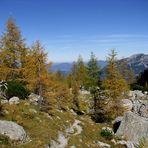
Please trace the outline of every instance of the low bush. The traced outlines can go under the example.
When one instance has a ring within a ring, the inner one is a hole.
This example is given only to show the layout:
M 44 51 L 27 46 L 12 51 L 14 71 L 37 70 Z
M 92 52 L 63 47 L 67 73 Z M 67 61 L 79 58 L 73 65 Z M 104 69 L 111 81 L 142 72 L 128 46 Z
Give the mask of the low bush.
M 25 87 L 26 86 L 21 83 L 22 82 L 15 81 L 8 81 L 7 84 L 8 84 L 7 88 L 6 93 L 7 98 L 10 98 L 14 96 L 21 98 L 19 99 L 24 99 L 28 97 L 29 93 L 29 90 Z
M 148 87 L 144 86 L 146 87 L 136 84 L 132 84 L 131 87 L 132 90 L 140 90 L 144 92 L 144 91 L 148 91 Z
M 108 140 L 111 140 L 113 137 L 113 132 L 107 128 L 103 129 L 102 129 L 101 133 L 100 133 L 102 137 L 103 137 Z

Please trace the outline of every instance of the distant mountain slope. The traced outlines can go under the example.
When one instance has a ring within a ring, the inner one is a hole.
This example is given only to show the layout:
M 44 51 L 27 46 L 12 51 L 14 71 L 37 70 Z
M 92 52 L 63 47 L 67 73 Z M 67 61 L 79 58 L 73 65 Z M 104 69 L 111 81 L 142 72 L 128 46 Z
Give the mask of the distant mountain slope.
M 137 75 L 143 71 L 148 68 L 148 54 L 136 54 L 129 57 L 125 58 L 124 58 L 118 61 L 120 62 L 124 60 L 126 60 L 127 61 L 129 66 L 133 69 L 135 74 Z M 63 72 L 65 74 L 69 73 L 72 67 L 73 63 L 74 62 L 68 62 L 70 63 L 66 62 L 68 63 L 53 63 L 52 68 L 51 66 L 51 71 L 55 72 L 59 70 Z M 107 63 L 106 61 L 101 60 L 99 61 L 98 62 L 98 67 L 99 65 L 101 69 L 105 67 L 106 67 Z
M 51 69 L 51 71 L 55 72 L 59 70 L 66 74 L 70 72 L 72 68 L 73 62 L 68 62 L 70 63 L 66 62 L 68 63 L 53 63 Z M 102 60 L 100 60 L 99 62 L 98 60 L 98 65 L 100 68 L 104 68 L 107 64 L 107 62 Z
M 56 72 L 56 71 L 60 71 L 66 74 L 70 72 L 71 68 L 72 68 L 73 62 L 67 63 L 69 62 L 65 63 L 53 63 L 51 67 L 51 71 Z
M 130 57 L 119 60 L 119 61 L 126 60 L 129 66 L 133 69 L 135 74 L 137 75 L 144 71 L 144 70 L 148 68 L 148 54 L 137 54 L 130 56 Z

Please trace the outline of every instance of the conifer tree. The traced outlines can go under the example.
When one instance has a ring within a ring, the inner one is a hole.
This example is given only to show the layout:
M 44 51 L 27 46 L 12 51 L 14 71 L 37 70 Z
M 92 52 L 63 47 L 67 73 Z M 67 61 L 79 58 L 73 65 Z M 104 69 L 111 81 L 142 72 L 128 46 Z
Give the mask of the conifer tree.
M 110 55 L 109 56 L 107 60 L 108 61 L 107 70 L 107 77 L 104 82 L 104 86 L 106 90 L 107 94 L 107 96 L 109 99 L 109 106 L 108 106 L 111 113 L 111 118 L 115 118 L 117 116 L 122 114 L 123 112 L 123 108 L 121 103 L 121 99 L 123 99 L 124 95 L 128 90 L 128 86 L 126 82 L 120 74 L 117 68 L 116 61 L 116 55 L 117 55 L 115 51 L 116 50 L 112 50 Z
M 138 84 L 144 87 L 148 88 L 148 69 L 145 69 L 143 72 L 142 71 L 138 77 L 137 84 Z
M 78 73 L 79 74 L 78 70 L 78 66 L 77 63 L 74 62 L 72 66 L 70 74 L 67 76 L 67 80 L 68 86 L 71 86 L 68 88 L 72 88 L 74 83 L 77 81 L 78 86 L 79 84 L 79 90 L 80 88 L 80 84 L 79 79 L 80 81 L 79 77 Z
M 83 59 L 80 55 L 78 58 L 78 60 L 76 64 L 76 81 L 79 82 L 80 86 L 80 88 L 85 87 L 86 86 L 86 82 L 88 78 L 87 68 L 84 62 L 83 63 Z
M 56 106 L 58 109 L 62 109 L 66 110 L 69 105 L 71 102 L 71 100 L 69 90 L 67 87 L 68 86 L 63 83 L 57 82 L 56 81 L 54 85 L 55 87 L 52 86 L 54 90 L 55 94 Z
M 96 122 L 102 123 L 103 122 L 107 122 L 105 121 L 109 120 L 108 116 L 107 112 L 108 113 L 106 108 L 106 104 L 105 91 L 99 88 L 94 88 L 93 91 L 93 105 L 92 110 L 93 108 L 92 117 L 95 121 Z
M 18 27 L 16 25 L 14 20 L 11 16 L 8 20 L 7 25 L 6 31 L 5 31 L 0 40 L 0 80 L 4 80 L 8 81 L 13 80 L 18 80 L 26 84 L 30 91 L 42 96 L 47 99 L 47 97 L 51 105 L 55 107 L 54 105 L 61 106 L 64 104 L 67 104 L 67 102 L 70 102 L 69 91 L 64 81 L 65 81 L 63 76 L 58 73 L 56 75 L 52 73 L 52 74 L 48 72 L 50 65 L 51 67 L 51 63 L 47 64 L 47 55 L 43 47 L 39 41 L 36 41 L 31 48 L 26 48 L 26 46 L 20 32 Z M 56 79 L 60 75 L 60 79 Z M 58 82 L 62 80 L 62 82 Z
M 138 75 L 134 83 L 132 85 L 131 83 L 131 88 L 135 90 L 137 90 L 148 91 L 148 69 L 145 69 L 144 71 L 139 74 L 139 77 Z
M 66 78 L 66 83 L 67 81 L 68 88 L 72 88 L 73 78 L 72 73 L 69 73 Z
M 40 41 L 36 41 L 33 45 L 31 50 L 27 57 L 27 62 L 25 66 L 26 66 L 25 70 L 23 72 L 25 78 L 28 84 L 28 88 L 32 91 L 36 93 L 41 96 L 42 96 L 44 92 L 43 92 L 45 88 L 46 80 L 48 76 L 47 61 L 47 55 L 44 50 L 44 49 L 41 44 Z
M 0 43 L 0 63 L 0 79 L 8 80 L 12 79 L 16 79 L 20 77 L 20 71 L 24 64 L 24 59 L 26 55 L 27 50 L 25 46 L 24 40 L 21 35 L 21 33 L 14 20 L 12 17 L 10 17 L 7 22 L 6 32 L 2 35 Z
M 100 69 L 97 64 L 97 59 L 93 53 L 91 53 L 91 56 L 87 66 L 88 72 L 88 87 L 91 87 L 89 88 L 94 87 L 95 87 L 100 85 Z
M 79 82 L 78 84 L 76 80 L 73 84 L 72 88 L 73 100 L 74 109 L 78 112 L 80 112 L 80 108 L 79 97 Z
M 83 63 L 83 58 L 80 56 L 79 55 L 77 62 L 73 64 L 73 66 L 71 72 L 67 77 L 67 82 L 70 89 L 71 87 L 72 91 L 72 100 L 74 108 L 77 112 L 80 112 L 79 101 L 79 92 L 81 88 L 85 88 L 86 86 L 86 82 L 88 77 L 87 68 L 84 62 Z
M 79 110 L 79 101 L 78 97 L 79 95 L 79 91 L 81 87 L 83 84 L 82 85 L 83 81 L 84 80 L 81 80 L 80 68 L 77 63 L 73 63 L 72 70 L 71 68 L 71 72 L 67 77 L 67 82 L 68 86 L 71 90 L 72 98 L 72 103 L 75 109 L 75 110 Z

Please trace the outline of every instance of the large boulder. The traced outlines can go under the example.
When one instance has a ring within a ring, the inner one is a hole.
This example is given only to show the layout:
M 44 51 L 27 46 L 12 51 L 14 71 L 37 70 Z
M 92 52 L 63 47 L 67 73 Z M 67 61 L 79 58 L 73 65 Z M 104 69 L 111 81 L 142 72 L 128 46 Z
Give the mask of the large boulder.
M 142 117 L 144 117 L 148 118 L 148 100 L 134 100 L 133 103 L 133 107 L 132 112 L 133 112 L 138 115 Z
M 136 145 L 139 144 L 140 140 L 142 140 L 142 138 L 144 138 L 148 140 L 148 119 L 143 117 L 141 117 L 131 112 L 126 112 L 124 115 L 122 120 L 116 133 L 117 136 L 125 138 L 129 141 L 130 141 Z
M 112 121 L 113 127 L 113 132 L 116 133 L 120 125 L 123 118 L 123 116 L 119 116 L 114 120 Z
M 0 120 L 0 134 L 3 135 L 4 135 L 8 137 L 12 140 L 14 140 L 20 142 L 26 142 L 27 138 L 27 135 L 22 126 L 19 125 L 11 121 L 8 121 Z
M 32 93 L 28 96 L 28 98 L 31 104 L 38 105 L 43 101 L 43 98 L 40 96 L 36 94 Z
M 13 97 L 9 99 L 9 103 L 10 105 L 13 104 L 19 104 L 19 100 L 21 100 L 17 97 Z

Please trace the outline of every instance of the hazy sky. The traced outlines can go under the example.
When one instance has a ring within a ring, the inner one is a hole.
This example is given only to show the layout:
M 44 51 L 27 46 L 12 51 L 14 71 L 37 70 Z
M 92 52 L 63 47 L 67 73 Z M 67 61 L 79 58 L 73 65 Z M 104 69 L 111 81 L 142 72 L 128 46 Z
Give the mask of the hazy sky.
M 93 51 L 99 59 L 105 59 L 111 48 L 116 48 L 119 58 L 129 56 L 136 53 L 144 53 L 148 54 L 148 0 L 0 0 L 0 33 L 4 32 L 5 28 L 6 21 L 10 15 L 14 17 L 18 26 L 20 27 L 22 34 L 26 39 L 26 43 L 30 44 L 34 41 L 38 39 L 41 41 L 48 52 L 49 60 L 55 62 L 72 61 L 77 59 L 78 55 L 83 55 L 84 60 L 88 60 L 91 51 Z

